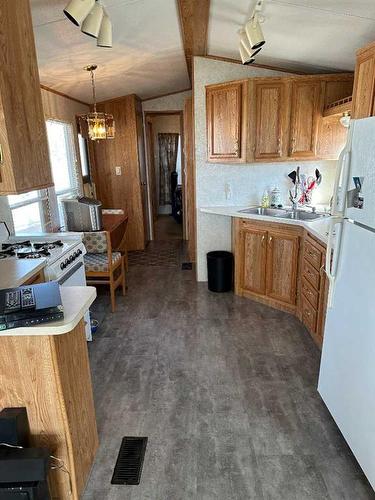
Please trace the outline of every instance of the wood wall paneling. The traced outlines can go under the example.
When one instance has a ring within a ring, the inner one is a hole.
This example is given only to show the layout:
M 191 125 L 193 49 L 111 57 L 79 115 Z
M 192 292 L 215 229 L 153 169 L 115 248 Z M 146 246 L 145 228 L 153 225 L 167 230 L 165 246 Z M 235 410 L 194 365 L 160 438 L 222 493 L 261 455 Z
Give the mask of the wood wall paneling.
M 116 134 L 113 140 L 97 141 L 94 146 L 95 152 L 95 164 L 93 172 L 98 197 L 102 202 L 104 208 L 122 208 L 129 217 L 129 221 L 127 233 L 127 250 L 141 250 L 145 248 L 144 210 L 142 201 L 141 182 L 138 145 L 137 108 L 137 99 L 134 94 L 123 98 L 98 104 L 98 110 L 113 114 L 116 125 Z M 122 175 L 118 177 L 115 173 L 115 166 L 122 166 Z

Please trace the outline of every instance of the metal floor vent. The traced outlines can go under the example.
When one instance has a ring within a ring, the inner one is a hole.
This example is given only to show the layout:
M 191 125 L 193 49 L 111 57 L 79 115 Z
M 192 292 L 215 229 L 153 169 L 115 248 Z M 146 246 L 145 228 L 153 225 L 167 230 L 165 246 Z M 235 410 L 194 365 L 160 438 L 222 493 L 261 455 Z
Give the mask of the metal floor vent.
M 124 485 L 139 485 L 141 477 L 144 459 L 148 438 L 146 437 L 123 437 L 113 474 L 111 484 Z
M 192 270 L 192 262 L 185 262 L 183 263 L 182 264 L 182 270 Z

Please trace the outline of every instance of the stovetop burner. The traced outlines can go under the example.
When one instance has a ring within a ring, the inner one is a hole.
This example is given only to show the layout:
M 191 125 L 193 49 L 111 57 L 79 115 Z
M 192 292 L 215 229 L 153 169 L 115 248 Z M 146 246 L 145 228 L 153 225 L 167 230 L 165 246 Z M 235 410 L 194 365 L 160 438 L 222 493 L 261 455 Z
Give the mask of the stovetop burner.
M 37 251 L 29 250 L 24 249 L 26 250 L 18 252 L 17 253 L 17 258 L 24 259 L 37 259 L 49 256 L 50 252 L 49 251 L 45 249 L 41 249 Z
M 2 243 L 1 249 L 4 251 L 12 251 L 19 250 L 26 247 L 31 247 L 32 245 L 30 240 L 27 240 L 22 242 L 6 243 Z
M 5 259 L 12 256 L 15 256 L 15 252 L 12 250 L 7 250 L 3 251 L 0 251 L 0 259 Z
M 60 240 L 55 240 L 57 241 L 47 242 L 34 243 L 33 246 L 35 249 L 36 250 L 49 250 L 53 249 L 57 247 L 61 247 L 63 246 L 63 242 Z

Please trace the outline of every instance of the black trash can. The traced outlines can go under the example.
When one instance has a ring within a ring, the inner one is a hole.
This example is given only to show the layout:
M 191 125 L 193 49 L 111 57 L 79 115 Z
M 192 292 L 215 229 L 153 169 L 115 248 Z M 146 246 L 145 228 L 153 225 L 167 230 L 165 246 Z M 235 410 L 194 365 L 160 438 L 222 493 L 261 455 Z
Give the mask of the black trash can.
M 225 251 L 213 251 L 208 253 L 207 254 L 208 284 L 208 289 L 213 292 L 227 292 L 232 289 L 233 273 L 233 256 L 231 252 Z

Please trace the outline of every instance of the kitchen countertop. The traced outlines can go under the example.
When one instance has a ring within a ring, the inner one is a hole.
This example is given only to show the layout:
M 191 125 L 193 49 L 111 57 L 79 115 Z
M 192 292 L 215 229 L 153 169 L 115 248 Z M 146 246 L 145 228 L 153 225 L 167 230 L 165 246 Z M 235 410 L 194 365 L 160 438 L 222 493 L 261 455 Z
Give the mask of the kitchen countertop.
M 331 217 L 330 216 L 317 219 L 312 221 L 288 219 L 245 213 L 240 213 L 240 211 L 251 207 L 247 206 L 221 206 L 219 207 L 201 207 L 200 211 L 204 213 L 233 217 L 244 219 L 251 219 L 266 222 L 270 222 L 291 225 L 296 225 L 301 226 L 308 230 L 311 234 L 319 239 L 322 243 L 326 244 L 328 237 L 328 230 Z
M 33 276 L 42 270 L 46 265 L 46 258 L 40 259 L 8 259 L 0 260 L 0 289 L 16 287 L 20 286 Z
M 54 322 L 37 325 L 30 327 L 23 327 L 5 330 L 0 332 L 0 337 L 7 336 L 46 336 L 61 335 L 69 332 L 73 330 L 82 318 L 96 298 L 96 287 L 85 286 L 81 287 L 76 286 L 72 287 L 60 287 L 62 301 L 64 308 L 64 319 Z

